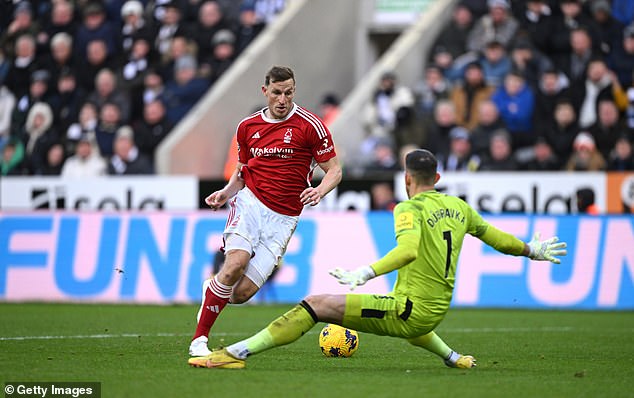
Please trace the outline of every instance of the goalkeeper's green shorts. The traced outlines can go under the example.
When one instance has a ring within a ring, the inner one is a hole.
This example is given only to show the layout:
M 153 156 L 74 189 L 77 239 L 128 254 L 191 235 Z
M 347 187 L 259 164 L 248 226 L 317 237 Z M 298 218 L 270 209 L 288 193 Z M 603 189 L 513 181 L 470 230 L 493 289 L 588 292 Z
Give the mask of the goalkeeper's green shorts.
M 430 313 L 421 304 L 417 305 L 404 296 L 361 294 L 347 294 L 345 311 L 343 319 L 343 326 L 358 331 L 395 337 L 410 338 L 421 336 L 430 332 L 444 319 L 444 313 L 440 315 Z

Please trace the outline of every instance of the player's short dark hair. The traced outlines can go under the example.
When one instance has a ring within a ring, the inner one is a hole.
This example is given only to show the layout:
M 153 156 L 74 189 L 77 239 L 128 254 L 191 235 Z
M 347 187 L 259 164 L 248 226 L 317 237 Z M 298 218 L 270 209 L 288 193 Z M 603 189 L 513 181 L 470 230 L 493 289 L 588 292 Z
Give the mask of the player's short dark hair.
M 407 153 L 405 160 L 405 166 L 407 171 L 417 180 L 422 183 L 431 184 L 435 183 L 435 178 L 437 171 L 437 159 L 430 151 L 423 149 L 417 149 Z
M 267 73 L 265 76 L 265 86 L 268 86 L 270 83 L 286 81 L 286 80 L 293 79 L 295 81 L 294 73 L 292 69 L 288 67 L 284 66 L 273 66 Z

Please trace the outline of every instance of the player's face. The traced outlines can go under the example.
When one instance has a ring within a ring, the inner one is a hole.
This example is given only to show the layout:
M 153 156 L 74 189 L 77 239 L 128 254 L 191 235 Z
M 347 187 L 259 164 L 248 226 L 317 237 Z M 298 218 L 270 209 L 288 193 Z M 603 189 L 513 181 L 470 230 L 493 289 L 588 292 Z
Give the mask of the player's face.
M 295 92 L 295 83 L 293 79 L 287 79 L 289 80 L 278 82 L 272 82 L 267 86 L 263 86 L 262 89 L 264 95 L 267 99 L 267 101 L 269 116 L 275 119 L 282 119 L 286 117 L 292 108 L 292 104 Z

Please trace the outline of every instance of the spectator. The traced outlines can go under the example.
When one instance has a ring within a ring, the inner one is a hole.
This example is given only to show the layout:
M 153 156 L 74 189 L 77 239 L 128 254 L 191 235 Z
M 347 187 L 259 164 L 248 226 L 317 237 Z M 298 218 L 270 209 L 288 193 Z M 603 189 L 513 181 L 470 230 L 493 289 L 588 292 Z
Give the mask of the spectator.
M 372 98 L 365 106 L 362 112 L 362 118 L 364 127 L 368 136 L 375 139 L 380 138 L 385 138 L 394 142 L 397 148 L 409 142 L 410 138 L 408 136 L 409 129 L 412 125 L 414 101 L 413 92 L 407 87 L 403 85 L 397 84 L 397 77 L 395 73 L 391 72 L 385 72 L 380 79 L 379 85 Z
M 108 175 L 127 175 L 152 174 L 153 170 L 152 166 L 148 158 L 138 150 L 134 143 L 134 134 L 132 129 L 128 126 L 123 126 L 117 130 L 116 137 L 114 144 L 114 153 L 108 164 Z
M 56 87 L 60 75 L 63 70 L 68 70 L 75 74 L 76 67 L 73 52 L 73 40 L 71 36 L 63 31 L 53 36 L 50 41 L 50 54 L 43 63 L 45 69 L 51 73 L 51 82 L 53 87 Z
M 115 135 L 118 130 L 123 124 L 121 120 L 121 111 L 117 103 L 107 102 L 104 103 L 99 111 L 99 122 L 95 131 L 96 139 L 99 149 L 101 155 L 105 157 L 109 157 L 113 154 Z
M 85 98 L 86 94 L 83 89 L 77 85 L 76 78 L 71 70 L 67 69 L 61 71 L 57 81 L 57 90 L 51 101 L 55 119 L 54 123 L 58 131 L 64 132 L 67 131 L 71 124 L 75 122 L 79 116 L 79 112 Z
M 106 174 L 106 163 L 102 157 L 96 153 L 95 154 L 94 146 L 90 137 L 88 134 L 83 134 L 78 141 L 75 150 L 75 154 L 66 160 L 62 169 L 61 174 L 62 178 L 72 178 L 79 179 L 89 177 L 101 176 Z
M 135 142 L 141 153 L 145 155 L 152 164 L 154 164 L 154 157 L 156 149 L 165 137 L 169 134 L 174 125 L 167 120 L 165 107 L 162 102 L 157 99 L 144 105 L 143 119 L 135 125 Z
M 340 102 L 339 97 L 333 93 L 329 93 L 324 95 L 320 103 L 320 108 L 319 115 L 323 121 L 326 126 L 330 127 L 339 114 L 340 108 L 339 110 Z
M 477 171 L 515 171 L 518 169 L 518 165 L 515 159 L 514 160 L 510 134 L 504 129 L 498 130 L 491 136 L 488 155 L 482 159 L 482 161 Z
M 82 22 L 78 28 L 75 38 L 75 52 L 79 59 L 85 59 L 89 52 L 89 43 L 97 41 L 103 42 L 105 46 L 105 58 L 115 58 L 118 52 L 117 31 L 111 22 L 107 20 L 105 10 L 103 6 L 99 1 L 94 0 L 85 4 L 82 14 L 83 16 Z
M 120 44 L 124 56 L 128 57 L 133 50 L 133 46 L 136 39 L 141 38 L 145 39 L 148 43 L 150 47 L 153 47 L 152 39 L 156 34 L 151 24 L 145 20 L 143 4 L 138 0 L 128 0 L 123 5 L 120 12 L 123 20 L 120 33 Z
M 450 95 L 451 100 L 455 107 L 456 117 L 456 123 L 470 130 L 474 129 L 478 123 L 478 110 L 481 103 L 490 99 L 496 88 L 488 84 L 485 80 L 483 71 L 479 62 L 471 62 L 465 69 L 463 83 L 454 86 Z
M 568 99 L 563 99 L 556 104 L 554 115 L 554 123 L 543 130 L 544 136 L 555 152 L 561 159 L 568 159 L 572 152 L 573 142 L 579 130 L 576 114 L 573 106 Z
M 76 35 L 77 29 L 77 24 L 75 20 L 75 10 L 74 3 L 68 0 L 57 0 L 51 2 L 51 7 L 50 20 L 43 20 L 44 26 L 37 36 L 37 40 L 42 46 L 51 45 L 51 39 L 61 32 L 72 38 Z
M 369 159 L 364 168 L 364 176 L 368 176 L 374 178 L 390 178 L 395 172 L 399 170 L 399 165 L 398 160 L 395 154 L 393 145 L 390 140 L 383 138 L 377 140 L 372 151 Z
M 569 97 L 569 81 L 563 74 L 554 69 L 550 69 L 544 71 L 540 76 L 538 85 L 536 89 L 534 118 L 535 128 L 538 131 L 543 131 L 553 125 L 555 121 L 554 113 L 557 103 L 564 99 Z
M 274 21 L 277 17 L 284 9 L 286 0 L 242 0 L 242 8 L 250 8 L 255 11 L 257 20 L 268 24 Z
M 594 22 L 590 16 L 583 12 L 582 4 L 582 0 L 561 0 L 559 3 L 560 13 L 555 21 L 555 27 L 551 41 L 551 54 L 563 54 L 571 52 L 571 33 L 582 28 L 588 35 L 588 42 L 598 47 L 599 40 L 596 28 Z
M 226 29 L 230 29 L 230 24 L 225 20 L 223 10 L 216 0 L 205 0 L 200 4 L 197 21 L 194 25 L 195 27 L 192 31 L 192 37 L 198 48 L 198 61 L 200 65 L 205 61 L 205 57 L 213 51 L 214 44 L 212 40 L 218 31 Z
M 485 100 L 479 104 L 477 112 L 477 125 L 471 132 L 470 137 L 470 141 L 473 154 L 477 155 L 481 158 L 487 155 L 491 138 L 494 133 L 495 132 L 501 129 L 505 129 L 505 124 L 501 121 L 497 107 L 491 100 Z
M 447 155 L 450 149 L 450 143 L 449 134 L 452 129 L 457 126 L 457 119 L 455 105 L 449 100 L 441 100 L 437 102 L 434 112 L 434 118 L 433 122 L 429 124 L 428 128 L 427 139 L 423 146 L 426 147 L 436 155 L 441 154 Z
M 467 40 L 469 33 L 473 27 L 474 18 L 470 9 L 463 3 L 458 3 L 453 11 L 451 20 L 449 22 L 443 29 L 434 43 L 434 47 L 441 46 L 447 50 L 454 59 L 467 52 Z
M 577 83 L 571 87 L 571 98 L 576 99 L 577 103 L 575 106 L 579 115 L 579 125 L 582 129 L 586 129 L 596 122 L 598 105 L 599 101 L 605 99 L 614 101 L 612 81 L 612 76 L 604 61 L 599 58 L 595 58 L 589 64 L 585 80 Z
M 566 170 L 571 171 L 601 171 L 606 170 L 607 163 L 599 151 L 597 151 L 594 140 L 590 134 L 582 131 L 575 138 L 573 145 L 573 152 L 566 165 Z
M 512 66 L 512 61 L 508 54 L 504 45 L 500 41 L 494 40 L 487 43 L 484 49 L 484 57 L 482 57 L 480 61 L 483 71 L 486 84 L 490 86 L 497 87 L 501 85 L 504 78 L 510 71 Z
M 22 165 L 24 158 L 24 144 L 18 139 L 10 139 L 7 143 L 0 151 L 2 153 L 2 157 L 0 160 L 0 175 L 4 176 L 11 175 L 23 175 Z
M 21 98 L 29 92 L 29 88 L 33 72 L 37 70 L 39 65 L 36 56 L 36 45 L 34 37 L 29 34 L 23 34 L 16 39 L 15 46 L 15 54 L 10 65 L 5 79 L 5 83 L 9 89 L 17 98 Z
M 590 215 L 599 215 L 600 213 L 599 209 L 595 202 L 595 194 L 592 188 L 582 188 L 576 191 L 576 200 L 577 208 L 578 212 Z
M 104 69 L 99 72 L 95 78 L 95 90 L 90 93 L 87 99 L 87 101 L 96 105 L 99 112 L 105 103 L 115 103 L 120 111 L 120 122 L 125 123 L 129 120 L 130 114 L 130 100 L 127 94 L 124 90 L 120 90 L 117 86 L 117 80 L 115 74 L 109 69 Z
M 8 88 L 4 85 L 0 85 L 0 151 L 9 140 L 11 133 L 11 123 L 13 110 L 15 106 L 16 101 L 15 97 Z
M 44 70 L 36 70 L 31 76 L 31 83 L 29 87 L 29 91 L 21 96 L 20 97 L 16 96 L 16 103 L 12 115 L 12 122 L 11 120 L 13 135 L 22 130 L 26 121 L 31 108 L 35 103 L 40 102 L 46 103 L 50 101 L 49 90 L 49 85 L 50 75 L 48 71 Z
M 204 74 L 212 84 L 222 76 L 226 70 L 228 70 L 235 58 L 235 35 L 231 30 L 227 29 L 217 31 L 212 40 L 212 49 L 211 56 L 206 59 L 204 66 L 205 72 Z
M 500 115 L 512 137 L 512 141 L 514 150 L 534 144 L 536 136 L 533 130 L 532 122 L 534 106 L 534 95 L 521 73 L 514 71 L 505 76 L 504 83 L 493 95 L 492 99 L 499 111 Z
M 452 129 L 449 135 L 450 141 L 450 149 L 448 155 L 440 154 L 437 156 L 438 160 L 438 172 L 449 171 L 477 171 L 480 165 L 480 158 L 476 155 L 472 155 L 468 131 L 462 127 L 458 126 Z
M 394 207 L 398 204 L 398 202 L 395 197 L 393 188 L 391 183 L 387 182 L 379 182 L 372 184 L 371 188 L 372 206 L 372 210 L 393 211 Z
M 171 80 L 174 78 L 175 64 L 177 60 L 184 56 L 196 56 L 195 44 L 184 35 L 179 35 L 172 38 L 167 53 L 162 55 L 160 63 L 160 71 L 162 79 L 166 82 Z M 196 63 L 196 68 L 198 67 L 198 63 Z
M 611 6 L 608 0 L 594 0 L 590 5 L 594 23 L 597 28 L 598 37 L 599 41 L 597 45 L 604 56 L 607 56 L 617 44 L 621 41 L 625 25 L 623 24 L 612 16 Z
M 552 70 L 554 66 L 551 60 L 536 49 L 533 46 L 527 39 L 521 38 L 514 42 L 511 53 L 511 68 L 520 71 L 525 78 L 531 89 L 536 90 L 539 85 L 540 77 L 546 72 Z
M 601 100 L 598 104 L 598 112 L 597 121 L 590 127 L 589 132 L 593 137 L 599 152 L 607 159 L 610 153 L 614 148 L 618 138 L 626 132 L 625 126 L 620 119 L 618 110 L 614 102 L 607 100 Z
M 143 105 L 140 105 L 143 109 L 144 105 L 157 99 L 163 94 L 164 88 L 164 84 L 163 79 L 160 73 L 155 70 L 149 69 L 147 73 L 144 78 L 144 87 L 142 96 L 143 100 Z
M 561 166 L 561 162 L 546 139 L 540 136 L 537 139 L 533 147 L 532 152 L 530 152 L 528 157 L 524 160 L 520 166 L 520 169 L 531 171 L 553 171 L 560 170 Z
M 622 40 L 619 40 L 614 46 L 609 57 L 609 68 L 615 72 L 622 87 L 629 87 L 633 85 L 633 81 L 632 79 L 634 68 L 634 23 L 624 29 Z
M 569 44 L 570 50 L 561 51 L 553 55 L 558 69 L 565 73 L 569 80 L 573 83 L 583 79 L 586 73 L 586 70 L 590 61 L 594 56 L 594 52 L 592 48 L 593 43 L 591 37 L 586 28 L 579 27 L 572 30 L 569 34 Z
M 47 162 L 47 154 L 50 147 L 59 142 L 59 137 L 56 131 L 52 129 L 53 121 L 53 114 L 51 108 L 47 103 L 41 102 L 36 102 L 31 108 L 28 113 L 27 119 L 22 131 L 21 138 L 25 146 L 26 165 L 30 175 L 41 175 L 44 171 L 45 166 Z
M 28 35 L 35 38 L 40 29 L 38 23 L 34 21 L 32 8 L 30 2 L 23 0 L 18 2 L 15 6 L 13 14 L 13 19 L 5 30 L 0 29 L 1 34 L 0 37 L 0 45 L 9 56 L 14 56 L 12 50 L 18 38 L 23 35 Z
M 130 103 L 129 120 L 135 120 L 142 116 L 142 109 L 144 85 L 144 80 L 147 73 L 149 73 L 151 65 L 155 63 L 155 59 L 150 41 L 142 36 L 134 37 L 131 51 L 129 53 L 121 71 L 120 82 L 121 80 L 121 93 L 127 93 Z
M 205 93 L 210 83 L 205 79 L 196 77 L 197 69 L 197 64 L 194 57 L 185 55 L 176 60 L 175 67 L 174 78 L 167 83 L 161 98 L 165 105 L 167 110 L 167 118 L 171 123 L 176 124 L 183 118 Z
M 188 37 L 188 33 L 182 21 L 182 15 L 179 2 L 173 0 L 163 4 L 164 14 L 157 32 L 155 43 L 155 47 L 159 54 L 163 56 L 169 53 L 172 39 L 178 36 Z
M 630 135 L 622 134 L 617 140 L 615 145 L 608 157 L 608 170 L 615 171 L 634 171 L 634 155 L 633 144 Z
M 77 79 L 80 86 L 84 88 L 86 92 L 90 93 L 95 90 L 95 77 L 101 70 L 106 69 L 114 70 L 116 65 L 113 59 L 108 54 L 106 42 L 99 39 L 89 41 L 87 48 L 86 63 L 83 63 L 81 68 L 77 69 Z
M 247 5 L 246 2 L 242 2 L 239 14 L 239 23 L 236 32 L 237 43 L 236 46 L 236 53 L 237 55 L 243 52 L 247 47 L 260 33 L 266 26 L 265 21 L 258 19 L 254 8 Z
M 467 50 L 478 52 L 483 51 L 486 45 L 494 40 L 500 43 L 505 47 L 509 46 L 511 41 L 515 35 L 519 25 L 516 19 L 511 15 L 508 0 L 488 0 L 487 3 L 489 10 L 487 14 L 478 19 L 468 36 L 467 45 Z
M 550 49 L 550 44 L 555 26 L 555 14 L 549 5 L 547 0 L 525 0 L 525 5 L 518 17 L 518 21 L 520 25 L 520 29 L 528 34 L 528 40 L 542 53 L 548 53 Z
M 60 175 L 65 160 L 65 156 L 64 149 L 61 143 L 57 142 L 51 145 L 48 149 L 46 156 L 46 160 L 40 172 L 41 175 L 58 176 Z
M 434 64 L 428 64 L 425 69 L 424 75 L 424 79 L 417 84 L 414 90 L 416 101 L 416 111 L 423 120 L 423 124 L 427 124 L 433 117 L 433 113 L 437 102 L 442 99 L 448 99 L 450 95 L 451 85 L 449 81 L 444 77 L 442 68 Z
M 78 120 L 69 126 L 66 133 L 66 153 L 75 153 L 75 147 L 78 142 L 83 136 L 90 137 L 96 149 L 96 154 L 99 154 L 99 148 L 96 141 L 96 131 L 99 121 L 99 114 L 95 105 L 86 101 L 81 107 L 79 113 Z

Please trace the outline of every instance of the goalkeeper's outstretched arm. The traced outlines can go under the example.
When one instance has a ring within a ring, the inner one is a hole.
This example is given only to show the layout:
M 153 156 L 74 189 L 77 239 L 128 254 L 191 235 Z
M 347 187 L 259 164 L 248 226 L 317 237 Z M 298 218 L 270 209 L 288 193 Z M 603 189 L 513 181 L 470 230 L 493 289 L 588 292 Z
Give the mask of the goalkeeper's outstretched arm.
M 518 256 L 525 256 L 538 261 L 548 261 L 559 264 L 561 260 L 556 256 L 565 256 L 567 253 L 565 242 L 560 242 L 556 236 L 543 241 L 540 240 L 540 232 L 536 233 L 531 241 L 527 243 L 506 232 L 500 230 L 491 225 L 489 225 L 485 232 L 477 238 L 499 251 L 506 254 Z

